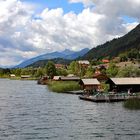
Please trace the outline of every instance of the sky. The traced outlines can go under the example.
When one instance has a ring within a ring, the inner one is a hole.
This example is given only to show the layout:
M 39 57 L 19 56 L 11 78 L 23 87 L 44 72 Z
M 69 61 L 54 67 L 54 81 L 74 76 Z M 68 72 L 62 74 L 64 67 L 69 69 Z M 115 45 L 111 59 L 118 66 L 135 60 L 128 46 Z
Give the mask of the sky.
M 84 48 L 92 48 L 104 43 L 109 40 L 120 37 L 127 33 L 139 24 L 140 18 L 140 0 L 0 0 L 0 67 L 16 65 L 28 59 L 39 55 L 56 51 L 63 51 L 64 49 L 68 49 L 78 51 Z

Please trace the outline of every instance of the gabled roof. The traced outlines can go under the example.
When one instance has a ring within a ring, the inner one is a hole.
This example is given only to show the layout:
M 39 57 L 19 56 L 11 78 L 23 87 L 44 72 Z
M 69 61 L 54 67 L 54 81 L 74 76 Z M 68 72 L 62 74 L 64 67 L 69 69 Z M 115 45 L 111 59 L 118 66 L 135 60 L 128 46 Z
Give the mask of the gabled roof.
M 89 65 L 91 63 L 87 60 L 81 60 L 77 62 L 80 64 L 84 64 Z
M 73 77 L 71 77 L 65 76 L 67 77 L 64 76 L 60 78 L 62 79 L 61 80 L 69 81 L 70 80 L 80 80 L 80 77 L 75 77 L 77 76 Z
M 53 80 L 60 80 L 61 78 L 61 76 L 55 76 L 54 75 Z
M 100 85 L 100 83 L 97 79 L 93 78 L 91 79 L 81 79 L 81 81 L 82 81 L 84 85 Z
M 75 81 L 76 79 L 76 81 L 80 80 L 80 77 L 75 77 L 77 76 L 72 77 L 64 76 L 55 76 L 54 75 L 53 80 L 57 80 L 68 81 Z
M 10 74 L 11 77 L 15 77 L 15 74 Z
M 111 78 L 111 80 L 115 83 L 113 84 L 120 85 L 140 85 L 140 77 L 138 78 Z
M 21 78 L 30 78 L 32 76 L 28 75 L 21 75 Z

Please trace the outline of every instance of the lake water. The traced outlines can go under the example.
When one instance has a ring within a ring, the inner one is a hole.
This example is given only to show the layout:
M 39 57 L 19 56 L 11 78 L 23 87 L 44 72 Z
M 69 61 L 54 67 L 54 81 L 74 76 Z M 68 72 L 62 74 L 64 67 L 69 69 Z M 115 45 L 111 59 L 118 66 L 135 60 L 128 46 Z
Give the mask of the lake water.
M 79 100 L 77 95 L 73 95 L 53 93 L 48 90 L 47 86 L 37 85 L 35 81 L 20 81 L 4 79 L 0 79 L 0 140 L 133 140 L 140 140 L 140 111 L 133 111 L 122 108 L 122 103 L 96 103 L 85 101 Z

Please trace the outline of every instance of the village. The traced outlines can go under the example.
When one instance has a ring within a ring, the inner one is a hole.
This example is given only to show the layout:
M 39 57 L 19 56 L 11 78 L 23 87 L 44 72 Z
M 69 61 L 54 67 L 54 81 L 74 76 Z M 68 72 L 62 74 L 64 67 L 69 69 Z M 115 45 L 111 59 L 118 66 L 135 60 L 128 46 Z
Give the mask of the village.
M 68 88 L 62 92 L 74 94 L 80 94 L 79 98 L 84 100 L 88 100 L 97 102 L 118 101 L 123 101 L 131 97 L 136 97 L 137 93 L 139 97 L 140 89 L 140 77 L 110 77 L 104 72 L 101 70 L 109 67 L 109 60 L 105 60 L 104 58 L 103 63 L 103 64 L 96 67 L 94 72 L 92 76 L 88 77 L 84 76 L 82 78 L 80 73 L 79 76 L 73 74 L 69 74 L 66 76 L 55 76 L 55 75 L 52 77 L 52 85 L 57 85 L 57 83 L 62 83 L 63 87 L 64 86 L 66 85 L 63 83 L 73 82 L 77 82 L 80 88 L 79 89 L 81 90 L 74 90 L 73 92 L 73 88 L 70 89 Z M 88 69 L 90 66 L 90 62 L 86 60 L 82 61 L 78 61 L 79 66 L 79 70 L 78 71 L 82 72 L 82 69 Z M 51 85 L 50 83 L 49 76 L 45 76 L 41 78 L 38 81 L 39 84 L 48 84 L 48 86 Z M 54 66 L 60 69 L 65 66 L 61 64 L 58 64 Z M 67 89 L 71 90 L 69 92 Z M 57 90 L 53 90 L 56 92 L 57 92 Z M 97 95 L 98 93 L 98 97 L 94 95 Z

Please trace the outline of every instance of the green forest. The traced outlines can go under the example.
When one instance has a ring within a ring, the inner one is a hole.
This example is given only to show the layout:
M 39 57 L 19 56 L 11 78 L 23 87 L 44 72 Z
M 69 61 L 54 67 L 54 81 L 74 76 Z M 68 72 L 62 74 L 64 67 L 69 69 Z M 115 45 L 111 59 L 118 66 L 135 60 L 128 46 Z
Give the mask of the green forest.
M 110 58 L 117 57 L 119 54 L 124 53 L 131 50 L 132 49 L 136 49 L 138 53 L 139 51 L 140 53 L 140 23 L 139 25 L 127 34 L 122 37 L 114 39 L 110 41 L 107 41 L 105 44 L 101 45 L 98 46 L 91 49 L 88 53 L 84 55 L 81 59 L 89 59 L 91 60 L 95 58 L 100 59 L 101 57 L 101 59 L 105 57 Z

